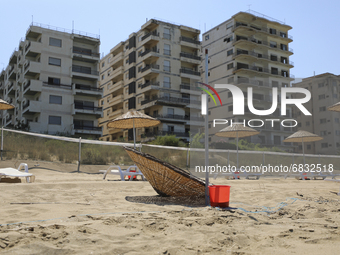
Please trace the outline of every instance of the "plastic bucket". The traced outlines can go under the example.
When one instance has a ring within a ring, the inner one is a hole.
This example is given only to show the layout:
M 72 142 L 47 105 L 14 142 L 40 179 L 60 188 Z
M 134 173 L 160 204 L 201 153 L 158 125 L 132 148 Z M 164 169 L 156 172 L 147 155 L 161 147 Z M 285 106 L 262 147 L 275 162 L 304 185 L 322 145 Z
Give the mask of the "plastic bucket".
M 226 185 L 211 185 L 209 187 L 210 205 L 213 207 L 220 207 L 224 208 L 225 207 L 229 207 L 230 190 L 230 186 Z

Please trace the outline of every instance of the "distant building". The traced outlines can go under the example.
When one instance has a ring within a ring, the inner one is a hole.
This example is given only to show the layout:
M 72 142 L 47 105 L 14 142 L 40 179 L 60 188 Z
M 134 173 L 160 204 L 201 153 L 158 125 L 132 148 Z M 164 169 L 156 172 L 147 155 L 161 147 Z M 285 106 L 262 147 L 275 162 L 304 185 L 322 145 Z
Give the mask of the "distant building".
M 305 153 L 312 154 L 339 154 L 340 150 L 340 112 L 328 111 L 326 108 L 340 101 L 340 76 L 329 73 L 324 73 L 319 75 L 306 78 L 301 81 L 301 82 L 293 84 L 294 87 L 301 87 L 307 89 L 311 92 L 311 100 L 303 105 L 307 108 L 306 109 L 313 115 L 309 116 L 305 115 L 298 110 L 293 110 L 294 117 L 298 122 L 297 130 L 305 130 L 320 136 L 323 137 L 323 140 L 310 143 L 305 143 Z M 298 144 L 295 149 L 296 152 L 302 152 L 302 145 Z
M 233 84 L 241 88 L 246 96 L 247 87 L 253 87 L 253 102 L 255 109 L 261 110 L 268 109 L 272 106 L 272 88 L 276 87 L 280 93 L 280 87 L 287 87 L 293 79 L 290 70 L 294 66 L 289 57 L 294 53 L 288 45 L 293 41 L 289 33 L 292 27 L 276 20 L 258 13 L 239 12 L 226 21 L 216 26 L 203 34 L 202 39 L 202 52 L 208 49 L 209 53 L 208 76 L 209 84 Z M 223 107 L 219 105 L 215 106 L 211 99 L 209 106 L 210 114 L 215 118 L 233 120 L 239 122 L 251 119 L 291 119 L 292 115 L 292 108 L 287 107 L 287 116 L 281 116 L 280 111 L 280 94 L 278 97 L 278 108 L 272 115 L 263 117 L 252 114 L 246 107 L 244 116 L 234 116 L 232 96 L 229 90 L 218 90 L 222 99 Z M 281 126 L 278 120 L 272 128 L 271 122 L 265 122 L 264 126 L 256 129 L 262 132 L 258 135 L 246 138 L 250 142 L 255 143 L 259 143 L 266 146 L 276 146 L 286 150 L 292 150 L 291 145 L 283 143 L 283 140 L 292 133 L 292 128 L 286 128 Z M 209 141 L 217 141 L 222 138 L 213 135 L 228 125 L 212 127 L 212 119 L 210 116 L 209 123 Z M 205 65 L 203 60 L 202 71 L 202 77 L 205 77 Z
M 98 36 L 72 31 L 33 24 L 27 30 L 24 40 L 20 42 L 18 47 L 11 56 L 7 68 L 0 73 L 0 94 L 3 99 L 15 105 L 15 109 L 3 112 L 2 126 L 7 127 L 14 127 L 20 124 L 28 124 L 31 131 L 51 134 L 62 133 L 85 137 L 101 137 L 101 130 L 98 126 L 98 118 L 102 116 L 102 108 L 98 107 L 98 100 L 102 95 L 102 91 L 98 87 L 99 70 L 98 65 L 100 58 L 99 52 L 100 40 Z
M 160 120 L 161 124 L 157 126 L 143 129 L 136 129 L 137 141 L 159 135 L 173 134 L 184 140 L 188 140 L 190 128 L 196 131 L 204 121 L 200 116 L 200 92 L 197 88 L 197 82 L 200 78 L 199 66 L 202 60 L 199 54 L 201 47 L 199 39 L 200 30 L 181 25 L 177 25 L 157 20 L 151 19 L 143 25 L 139 31 L 130 34 L 129 38 L 113 47 L 109 53 L 100 60 L 100 86 L 103 90 L 103 97 L 100 101 L 100 105 L 103 109 L 103 116 L 100 120 L 100 124 L 103 128 L 103 135 L 101 139 L 106 141 L 133 140 L 132 130 L 107 129 L 107 123 L 117 117 L 131 109 L 140 110 L 145 113 Z

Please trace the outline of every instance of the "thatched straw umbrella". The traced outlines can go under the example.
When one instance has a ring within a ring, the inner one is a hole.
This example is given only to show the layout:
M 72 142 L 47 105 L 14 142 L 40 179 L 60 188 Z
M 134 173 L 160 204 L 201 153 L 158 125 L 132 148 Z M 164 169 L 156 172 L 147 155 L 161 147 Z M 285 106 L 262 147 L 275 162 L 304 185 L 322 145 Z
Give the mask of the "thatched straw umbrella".
M 107 125 L 108 128 L 126 129 L 130 129 L 133 128 L 134 146 L 134 150 L 136 147 L 136 141 L 135 128 L 142 128 L 155 126 L 161 123 L 160 122 L 160 121 L 147 115 L 135 110 L 131 110 L 126 113 L 109 122 Z
M 290 136 L 286 138 L 283 142 L 295 142 L 302 143 L 303 153 L 303 157 L 304 167 L 305 165 L 305 157 L 304 146 L 304 142 L 313 142 L 318 141 L 323 139 L 323 138 L 317 135 L 303 130 L 299 130 Z
M 0 100 L 0 110 L 4 110 L 13 109 L 15 106 L 1 99 Z
M 337 103 L 333 105 L 328 107 L 327 110 L 332 111 L 340 112 L 340 102 Z
M 256 130 L 249 127 L 247 127 L 241 124 L 234 124 L 223 129 L 216 133 L 217 136 L 223 137 L 236 138 L 237 154 L 237 170 L 239 165 L 238 150 L 238 138 L 241 138 L 255 135 L 260 133 L 260 132 Z

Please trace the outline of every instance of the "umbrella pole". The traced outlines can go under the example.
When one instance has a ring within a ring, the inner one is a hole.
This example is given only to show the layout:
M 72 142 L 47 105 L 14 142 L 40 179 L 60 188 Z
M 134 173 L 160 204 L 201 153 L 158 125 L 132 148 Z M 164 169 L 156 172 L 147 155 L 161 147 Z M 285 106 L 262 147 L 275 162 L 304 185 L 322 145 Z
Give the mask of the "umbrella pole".
M 237 134 L 237 138 L 236 142 L 237 148 L 237 169 L 238 171 L 239 163 L 238 150 L 238 131 Z
M 136 140 L 135 127 L 135 123 L 133 118 L 133 131 L 134 145 L 134 149 L 136 149 Z
M 303 172 L 305 172 L 305 158 L 304 145 L 303 136 L 302 138 L 302 143 L 303 157 Z M 304 176 L 303 178 L 302 176 L 302 180 L 305 180 Z

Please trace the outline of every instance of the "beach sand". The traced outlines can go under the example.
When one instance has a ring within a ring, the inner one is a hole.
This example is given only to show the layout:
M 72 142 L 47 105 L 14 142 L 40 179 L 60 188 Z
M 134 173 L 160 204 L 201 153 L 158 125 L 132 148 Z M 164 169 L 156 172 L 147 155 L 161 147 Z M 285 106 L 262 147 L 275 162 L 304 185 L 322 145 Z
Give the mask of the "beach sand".
M 319 180 L 299 181 L 294 179 L 264 178 L 257 180 L 228 180 L 224 179 L 210 180 L 215 184 L 231 185 L 230 202 L 231 210 L 223 210 L 198 204 L 194 205 L 184 200 L 176 200 L 159 198 L 148 182 L 138 181 L 120 181 L 118 176 L 109 175 L 107 180 L 102 180 L 102 174 L 97 174 L 99 169 L 106 169 L 108 166 L 85 166 L 81 168 L 93 173 L 76 173 L 77 165 L 27 161 L 31 173 L 36 175 L 35 183 L 10 183 L 0 182 L 0 254 L 7 254 L 229 254 L 340 254 L 340 197 L 335 194 L 339 192 L 339 183 Z M 1 161 L 1 167 L 14 166 L 15 162 Z

